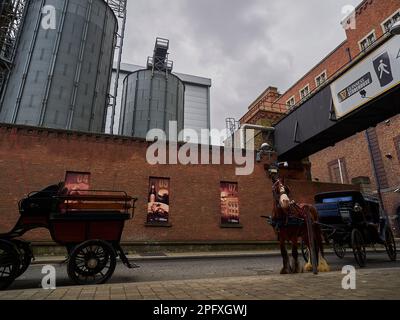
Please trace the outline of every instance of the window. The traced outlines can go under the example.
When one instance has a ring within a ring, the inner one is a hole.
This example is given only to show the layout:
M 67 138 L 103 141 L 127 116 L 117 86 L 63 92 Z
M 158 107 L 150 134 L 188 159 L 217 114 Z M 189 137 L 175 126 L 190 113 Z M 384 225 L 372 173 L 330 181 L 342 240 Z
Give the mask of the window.
M 306 87 L 305 87 L 301 90 L 300 91 L 300 96 L 301 100 L 304 100 L 309 96 L 310 92 L 310 88 L 308 84 Z
M 296 103 L 295 96 L 291 97 L 286 103 L 289 110 L 290 109 L 295 106 Z
M 363 39 L 359 42 L 360 49 L 361 51 L 365 51 L 374 43 L 376 39 L 375 30 L 373 31 Z
M 346 163 L 344 158 L 342 158 L 331 162 L 328 164 L 330 179 L 332 183 L 345 184 L 349 183 L 348 182 L 348 176 L 346 167 Z
M 398 10 L 382 23 L 382 28 L 384 33 L 389 33 L 392 26 L 395 22 L 400 20 L 400 9 Z
M 324 72 L 320 74 L 320 75 L 316 77 L 315 81 L 316 83 L 316 87 L 319 87 L 326 82 L 327 78 L 327 74 L 325 70 Z

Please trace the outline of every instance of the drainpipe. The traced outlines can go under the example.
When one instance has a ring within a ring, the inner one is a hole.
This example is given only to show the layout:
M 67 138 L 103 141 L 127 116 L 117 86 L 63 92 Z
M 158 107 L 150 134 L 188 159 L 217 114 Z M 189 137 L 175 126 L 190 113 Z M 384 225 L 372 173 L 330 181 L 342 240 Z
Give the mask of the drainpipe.
M 378 196 L 380 204 L 385 216 L 387 219 L 389 218 L 387 212 L 386 212 L 383 200 L 382 193 L 381 189 L 382 189 L 378 175 L 377 170 L 377 166 L 373 155 L 372 148 L 372 144 L 370 136 L 368 132 L 369 131 L 365 131 L 367 141 L 373 169 L 374 173 L 375 180 L 376 180 Z

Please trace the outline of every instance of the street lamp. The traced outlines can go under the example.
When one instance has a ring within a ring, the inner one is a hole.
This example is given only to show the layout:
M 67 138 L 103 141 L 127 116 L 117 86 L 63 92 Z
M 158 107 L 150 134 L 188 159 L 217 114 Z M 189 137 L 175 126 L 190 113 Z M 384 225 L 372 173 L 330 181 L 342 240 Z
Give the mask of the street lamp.
M 391 28 L 390 31 L 391 34 L 396 35 L 400 35 L 400 20 L 396 22 L 395 22 Z

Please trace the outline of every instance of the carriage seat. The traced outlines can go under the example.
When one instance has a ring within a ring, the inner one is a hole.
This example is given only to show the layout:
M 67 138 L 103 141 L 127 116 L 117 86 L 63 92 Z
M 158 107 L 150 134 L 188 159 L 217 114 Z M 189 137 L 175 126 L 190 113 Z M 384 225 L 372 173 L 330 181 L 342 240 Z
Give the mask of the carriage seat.
M 135 203 L 137 199 L 130 197 L 125 194 L 114 192 L 106 192 L 86 191 L 79 194 L 70 194 L 63 196 L 58 196 L 61 201 L 59 213 L 61 214 L 75 216 L 75 217 L 79 215 L 83 217 L 87 215 L 95 216 L 96 214 L 104 217 L 111 214 L 116 215 L 120 215 L 123 219 L 126 215 L 131 216 L 130 211 L 133 211 Z
M 29 216 L 39 216 L 48 215 L 52 212 L 56 211 L 60 202 L 57 197 L 59 193 L 60 189 L 60 185 L 52 185 L 39 192 L 35 192 L 30 194 L 19 202 L 19 211 L 22 216 L 28 215 Z

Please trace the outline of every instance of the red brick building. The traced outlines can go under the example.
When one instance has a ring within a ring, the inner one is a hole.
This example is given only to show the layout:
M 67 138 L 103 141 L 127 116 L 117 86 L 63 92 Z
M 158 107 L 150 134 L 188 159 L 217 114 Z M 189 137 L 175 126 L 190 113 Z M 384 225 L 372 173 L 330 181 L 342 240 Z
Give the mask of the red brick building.
M 386 211 L 394 221 L 396 216 L 400 216 L 400 193 L 393 192 L 400 187 L 400 116 L 398 115 L 388 121 L 339 143 L 310 157 L 312 165 L 312 176 L 316 181 L 338 183 L 353 183 L 360 184 L 369 192 L 377 194 L 380 189 Z M 375 41 L 388 34 L 391 25 L 400 18 L 400 0 L 365 0 L 356 8 L 355 19 L 355 29 L 346 29 L 346 39 L 284 93 L 280 94 L 277 88 L 270 87 L 253 102 L 240 122 L 243 124 L 247 123 L 265 125 L 269 125 L 282 117 L 284 113 L 300 104 L 309 97 L 312 92 L 320 89 L 338 72 L 356 59 L 360 59 L 374 47 Z M 392 225 L 397 228 L 396 222 Z
M 257 163 L 253 174 L 249 176 L 236 176 L 236 165 L 149 165 L 146 159 L 146 153 L 149 143 L 131 138 L 10 125 L 0 125 L 0 233 L 10 231 L 18 219 L 18 201 L 34 190 L 40 190 L 64 180 L 67 171 L 91 173 L 91 189 L 102 190 L 123 190 L 130 194 L 139 198 L 134 219 L 127 223 L 123 237 L 123 241 L 143 245 L 158 243 L 171 243 L 230 244 L 261 244 L 266 241 L 276 240 L 274 232 L 259 216 L 271 214 L 272 206 L 271 180 L 266 176 L 265 167 L 269 162 Z M 169 181 L 169 222 L 163 225 L 157 224 L 149 224 L 147 218 L 150 183 L 155 177 Z M 349 188 L 339 184 L 316 183 L 306 180 L 304 170 L 292 170 L 285 175 L 292 190 L 294 199 L 300 202 L 312 203 L 314 194 L 334 189 L 341 190 Z M 221 183 L 231 183 L 238 187 L 232 195 L 239 198 L 235 200 L 235 216 L 239 216 L 240 224 L 226 225 L 221 222 Z M 26 235 L 27 240 L 49 240 L 48 231 L 36 230 Z

